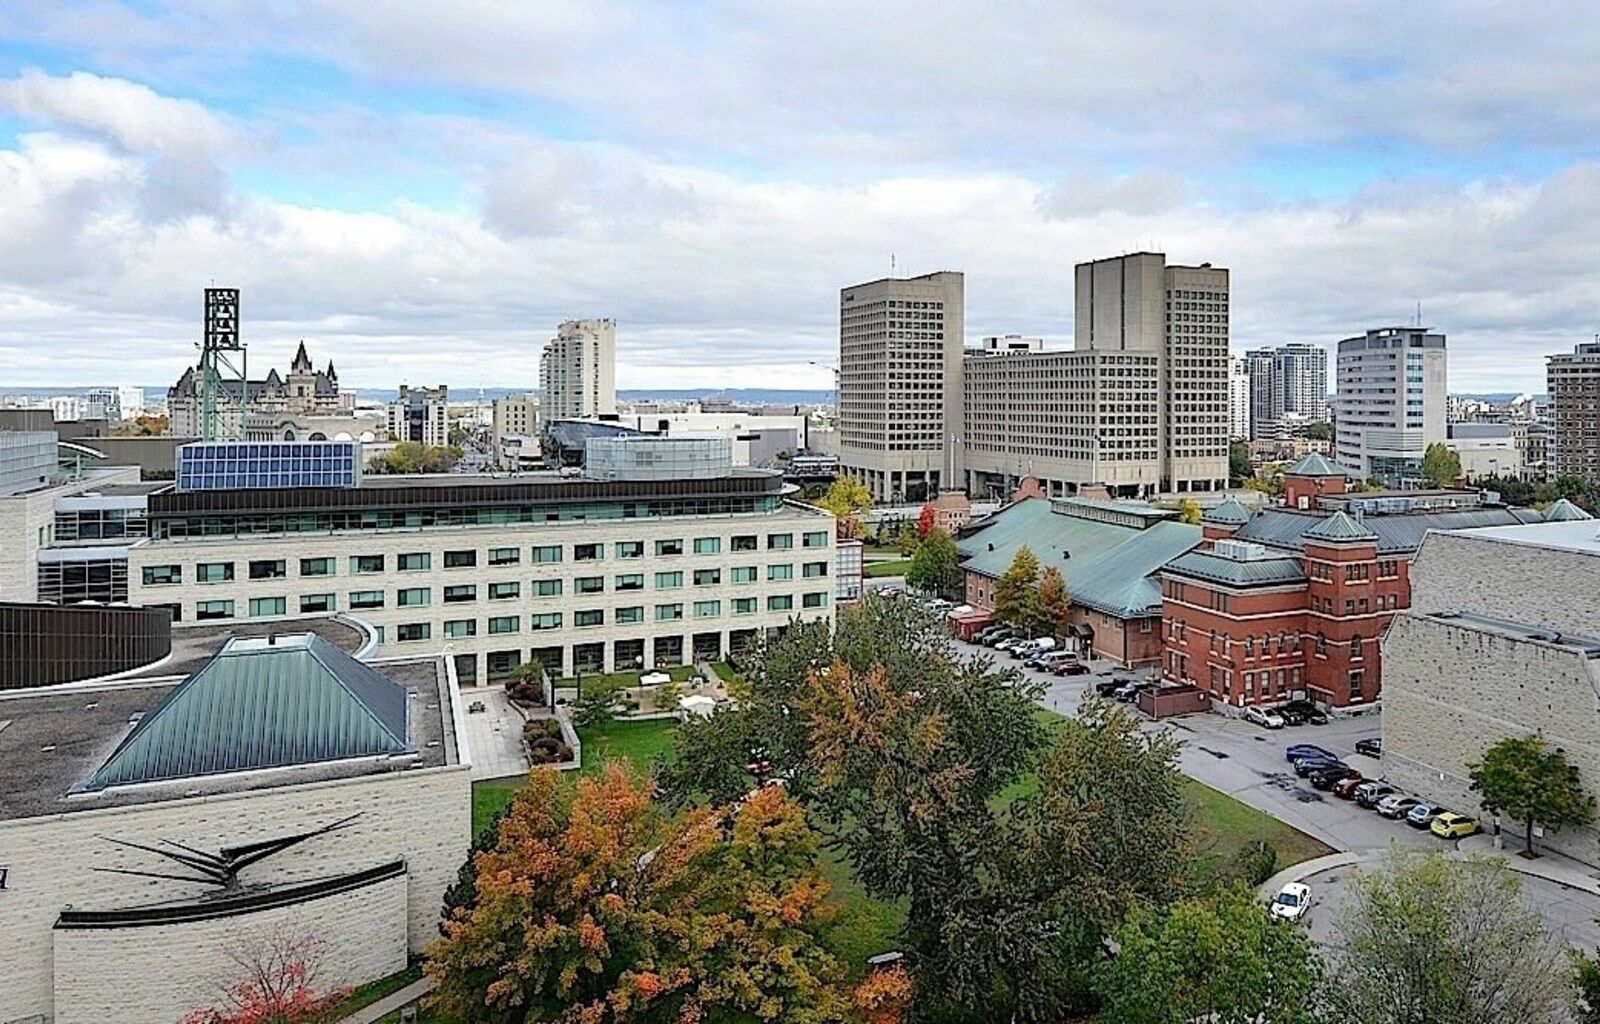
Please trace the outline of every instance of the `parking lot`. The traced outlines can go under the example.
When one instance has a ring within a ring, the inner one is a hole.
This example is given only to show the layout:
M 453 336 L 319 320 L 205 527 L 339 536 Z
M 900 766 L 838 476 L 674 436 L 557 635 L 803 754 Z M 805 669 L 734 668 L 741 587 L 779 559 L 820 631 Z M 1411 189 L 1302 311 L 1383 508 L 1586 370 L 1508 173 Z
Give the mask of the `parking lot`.
M 1149 724 L 1148 729 L 1170 729 L 1182 745 L 1180 765 L 1184 772 L 1341 850 L 1382 850 L 1394 842 L 1419 845 L 1440 844 L 1445 842 L 1312 787 L 1308 781 L 1297 777 L 1282 755 L 1285 745 L 1310 742 L 1329 750 L 1369 777 L 1381 777 L 1381 761 L 1353 753 L 1357 740 L 1381 735 L 1381 721 L 1376 711 L 1356 717 L 1339 717 L 1322 726 L 1306 725 L 1270 730 L 1218 714 L 1195 714 Z M 1090 661 L 1090 674 L 1066 677 L 1024 669 L 1025 674 L 1046 684 L 1040 703 L 1054 711 L 1070 715 L 1096 683 L 1118 677 L 1153 677 L 1154 669 L 1131 672 L 1103 661 Z M 1020 667 L 1021 662 L 983 647 L 957 641 L 957 648 L 970 656 L 987 656 L 1004 666 Z

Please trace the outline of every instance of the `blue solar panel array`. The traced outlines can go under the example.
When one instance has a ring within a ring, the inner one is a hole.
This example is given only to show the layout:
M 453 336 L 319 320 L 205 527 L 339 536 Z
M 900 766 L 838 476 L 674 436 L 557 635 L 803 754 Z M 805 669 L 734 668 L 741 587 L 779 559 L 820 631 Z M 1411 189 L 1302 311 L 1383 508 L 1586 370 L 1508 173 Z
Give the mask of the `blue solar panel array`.
M 359 485 L 361 458 L 359 441 L 335 441 L 215 442 L 196 442 L 180 446 L 176 473 L 177 489 L 183 491 L 265 488 L 327 487 L 351 488 Z

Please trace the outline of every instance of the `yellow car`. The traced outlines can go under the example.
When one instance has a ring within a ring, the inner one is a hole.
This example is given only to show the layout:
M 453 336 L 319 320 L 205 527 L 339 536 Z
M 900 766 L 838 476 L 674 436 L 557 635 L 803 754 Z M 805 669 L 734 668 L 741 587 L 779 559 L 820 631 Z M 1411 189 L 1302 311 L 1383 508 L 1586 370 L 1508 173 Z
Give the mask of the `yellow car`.
M 1478 821 L 1465 815 L 1452 812 L 1444 812 L 1435 817 L 1430 829 L 1435 835 L 1445 838 L 1458 838 L 1472 835 L 1480 829 Z

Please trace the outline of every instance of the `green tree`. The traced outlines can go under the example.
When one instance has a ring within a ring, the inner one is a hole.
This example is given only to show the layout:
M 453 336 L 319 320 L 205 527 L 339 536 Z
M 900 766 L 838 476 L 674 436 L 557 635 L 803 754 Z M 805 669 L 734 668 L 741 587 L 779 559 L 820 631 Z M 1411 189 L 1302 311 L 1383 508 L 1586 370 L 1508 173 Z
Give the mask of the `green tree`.
M 1358 873 L 1352 883 L 1350 901 L 1337 922 L 1333 956 L 1322 993 L 1328 1018 L 1341 1024 L 1418 1024 L 1449 1021 L 1453 1024 L 1555 1024 L 1562 1019 L 1569 990 L 1562 948 L 1548 935 L 1541 914 L 1522 900 L 1520 877 L 1495 860 L 1449 861 L 1441 853 L 1395 853 L 1384 870 Z
M 958 600 L 964 589 L 964 579 L 955 542 L 947 532 L 938 528 L 932 528 L 925 539 L 916 549 L 905 577 L 907 584 L 920 590 L 934 593 L 947 600 Z
M 1050 566 L 1044 569 L 1037 590 L 1036 606 L 1038 615 L 1036 631 L 1064 635 L 1068 632 L 1071 624 L 1071 599 L 1064 578 L 1058 568 Z
M 1254 471 L 1249 441 L 1233 441 L 1229 447 L 1229 471 L 1230 481 L 1233 486 L 1240 486 L 1244 481 L 1252 476 Z
M 816 502 L 818 506 L 830 512 L 837 518 L 840 536 L 850 538 L 859 536 L 861 527 L 860 516 L 871 510 L 873 503 L 870 490 L 859 478 L 851 476 L 840 476 L 834 480 L 823 497 Z
M 994 589 L 994 615 L 1001 621 L 1027 627 L 1037 623 L 1037 590 L 1042 574 L 1041 563 L 1028 546 L 1023 544 L 1016 552 L 1010 565 L 997 582 Z
M 592 727 L 614 720 L 618 706 L 626 706 L 628 701 L 626 680 L 604 676 L 597 676 L 588 681 L 581 681 L 580 692 L 572 706 L 572 716 L 574 724 L 585 727 Z
M 451 447 L 425 446 L 415 441 L 401 441 L 393 446 L 380 460 L 374 460 L 373 467 L 377 472 L 395 474 L 444 473 L 452 471 L 463 455 L 461 448 Z
M 1310 440 L 1327 441 L 1332 441 L 1334 436 L 1333 423 L 1326 421 L 1317 421 L 1304 425 L 1296 430 L 1297 435 Z
M 1198 502 L 1191 497 L 1186 497 L 1180 502 L 1178 519 L 1182 524 L 1197 525 L 1202 521 L 1203 512 Z
M 1461 476 L 1462 470 L 1459 455 L 1442 442 L 1435 442 L 1427 446 L 1421 461 L 1421 471 L 1424 478 L 1434 487 L 1443 488 L 1453 486 Z
M 1573 949 L 1570 954 L 1571 960 L 1571 982 L 1574 988 L 1573 1009 L 1576 1024 L 1600 1024 L 1600 960 L 1593 955 Z
M 1319 970 L 1313 946 L 1301 931 L 1273 921 L 1247 888 L 1241 887 L 1219 889 L 1207 895 L 1175 904 L 1164 912 L 1139 907 L 1112 933 L 1118 952 L 1097 972 L 1096 987 L 1105 1004 L 1098 1018 L 1101 1024 L 1189 1024 L 1192 1020 L 1220 1024 L 1311 1024 Z
M 1579 778 L 1578 770 L 1559 749 L 1551 749 L 1538 736 L 1504 738 L 1486 750 L 1482 761 L 1468 766 L 1472 789 L 1481 794 L 1484 807 L 1492 813 L 1504 815 L 1525 825 L 1525 854 L 1536 858 L 1534 829 L 1536 824 L 1552 829 L 1588 824 L 1595 817 L 1595 801 L 1587 792 Z

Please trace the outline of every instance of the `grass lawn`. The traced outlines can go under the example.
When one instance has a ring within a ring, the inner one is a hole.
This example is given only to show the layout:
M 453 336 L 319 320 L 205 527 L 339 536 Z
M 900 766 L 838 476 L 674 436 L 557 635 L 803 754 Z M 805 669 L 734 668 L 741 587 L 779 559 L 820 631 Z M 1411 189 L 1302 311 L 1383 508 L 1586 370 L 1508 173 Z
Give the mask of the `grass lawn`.
M 1331 848 L 1309 835 L 1200 782 L 1188 779 L 1186 785 L 1191 801 L 1195 831 L 1197 868 L 1204 874 L 1214 873 L 1243 849 L 1263 840 L 1276 850 L 1278 869 L 1334 852 Z
M 912 563 L 910 559 L 898 559 L 889 561 L 869 562 L 865 564 L 864 575 L 870 578 L 902 576 L 908 571 Z
M 581 680 L 585 684 L 609 682 L 631 687 L 638 687 L 641 671 L 634 670 L 603 674 L 595 673 L 585 673 Z M 691 664 L 650 671 L 665 671 L 674 681 L 684 682 L 695 676 L 695 669 Z M 554 684 L 557 689 L 574 689 L 578 684 L 576 677 L 563 677 L 557 679 Z
M 422 974 L 421 966 L 417 965 L 387 977 L 356 987 L 347 998 L 338 1004 L 333 1019 L 342 1019 L 388 995 L 401 989 L 419 979 Z

